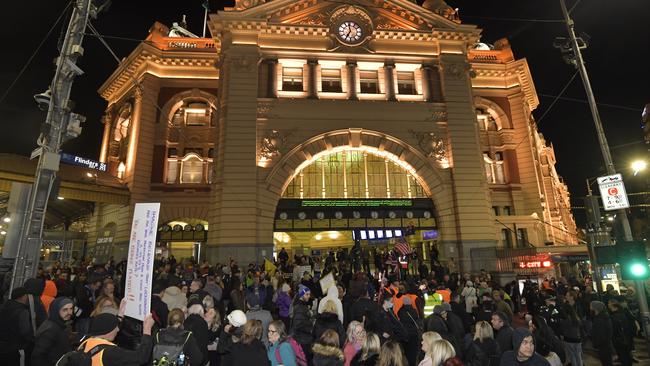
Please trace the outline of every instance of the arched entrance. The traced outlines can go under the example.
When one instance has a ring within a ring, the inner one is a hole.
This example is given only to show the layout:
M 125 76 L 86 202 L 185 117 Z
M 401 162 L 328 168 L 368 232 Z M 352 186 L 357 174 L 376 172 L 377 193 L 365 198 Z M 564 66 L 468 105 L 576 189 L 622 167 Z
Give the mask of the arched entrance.
M 158 230 L 156 250 L 156 255 L 160 255 L 163 257 L 169 257 L 172 255 L 179 261 L 186 259 L 193 258 L 199 261 L 204 257 L 204 247 L 207 241 L 207 235 L 209 227 L 208 222 L 204 220 L 193 218 L 179 218 L 167 222 L 159 226 Z
M 277 250 L 283 247 L 302 253 L 338 247 L 353 247 L 353 233 L 360 236 L 363 245 L 371 247 L 385 247 L 392 246 L 396 238 L 414 232 L 410 239 L 414 247 L 427 248 L 431 242 L 439 240 L 446 229 L 444 223 L 451 211 L 445 204 L 445 211 L 442 216 L 431 197 L 446 197 L 447 191 L 435 159 L 425 157 L 417 150 L 398 139 L 373 131 L 351 129 L 332 132 L 316 137 L 297 147 L 285 156 L 274 168 L 266 181 L 273 185 L 281 175 L 286 177 L 282 183 L 273 223 L 274 243 Z

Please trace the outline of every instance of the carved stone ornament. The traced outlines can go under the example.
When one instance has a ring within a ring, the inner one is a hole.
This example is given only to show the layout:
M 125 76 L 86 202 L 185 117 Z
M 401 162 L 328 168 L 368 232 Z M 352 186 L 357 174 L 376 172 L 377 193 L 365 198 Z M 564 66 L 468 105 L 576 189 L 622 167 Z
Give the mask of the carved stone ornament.
M 446 122 L 448 121 L 448 117 L 447 112 L 438 110 L 432 110 L 430 115 L 428 118 L 424 119 L 429 122 Z
M 257 6 L 266 2 L 266 0 L 236 0 L 235 10 L 243 10 Z
M 422 150 L 427 157 L 436 159 L 438 161 L 446 161 L 446 147 L 444 141 L 440 138 L 439 138 L 435 132 L 423 132 L 410 130 L 413 137 L 417 139 L 419 148 Z
M 265 161 L 273 160 L 277 156 L 281 155 L 284 149 L 286 142 L 288 136 L 284 136 L 280 131 L 276 130 L 268 130 L 260 142 L 260 146 L 259 157 Z
M 264 119 L 273 118 L 277 118 L 277 116 L 278 115 L 270 113 L 272 112 L 274 108 L 274 104 L 269 102 L 258 102 L 257 107 L 257 118 Z
M 426 9 L 447 19 L 455 22 L 460 23 L 459 16 L 457 10 L 448 5 L 444 0 L 425 0 L 422 6 Z
M 237 72 L 250 72 L 254 71 L 257 66 L 257 60 L 252 57 L 232 57 L 230 60 L 232 71 Z
M 454 63 L 452 64 L 447 64 L 443 65 L 444 75 L 453 79 L 461 79 L 470 68 L 470 65 L 466 63 Z
M 311 14 L 306 17 L 301 19 L 297 21 L 297 24 L 316 26 L 323 26 L 327 25 L 327 17 L 325 14 L 321 13 L 314 13 L 316 14 Z

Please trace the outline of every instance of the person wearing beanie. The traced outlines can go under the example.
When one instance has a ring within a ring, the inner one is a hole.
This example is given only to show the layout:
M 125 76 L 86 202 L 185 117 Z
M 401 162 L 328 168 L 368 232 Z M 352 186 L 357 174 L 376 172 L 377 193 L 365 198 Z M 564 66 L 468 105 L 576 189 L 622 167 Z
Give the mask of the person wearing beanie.
M 130 350 L 119 347 L 113 343 L 119 331 L 119 317 L 108 313 L 104 313 L 98 315 L 92 319 L 90 326 L 90 336 L 79 346 L 82 351 L 91 355 L 93 365 L 114 366 L 138 366 L 149 362 L 153 350 L 152 328 L 155 323 L 155 321 L 150 313 L 143 320 L 141 343 L 136 350 Z M 123 306 L 120 310 L 120 315 L 123 314 Z
M 535 344 L 533 336 L 529 330 L 525 328 L 518 328 L 513 332 L 512 343 L 512 350 L 502 353 L 500 366 L 550 366 L 550 363 L 542 356 L 535 352 Z
M 26 280 L 23 286 L 29 294 L 33 296 L 33 302 L 34 306 L 33 310 L 35 314 L 36 324 L 37 329 L 47 318 L 47 312 L 45 306 L 41 300 L 45 287 L 45 281 L 40 278 L 31 278 Z
M 303 285 L 299 285 L 298 293 L 292 305 L 293 311 L 292 310 L 290 333 L 293 337 L 302 347 L 308 359 L 311 353 L 312 334 L 313 324 L 314 324 L 313 317 L 309 308 L 308 303 L 310 299 L 311 293 L 310 289 Z
M 38 329 L 35 336 L 35 345 L 31 357 L 31 361 L 32 365 L 55 365 L 59 358 L 67 352 L 72 350 L 72 346 L 70 343 L 70 331 L 67 324 L 72 319 L 74 303 L 70 298 L 61 297 L 55 299 L 50 305 L 48 318 Z
M 606 366 L 612 365 L 613 347 L 612 343 L 613 331 L 612 322 L 610 317 L 606 310 L 606 307 L 604 303 L 599 301 L 591 301 L 590 305 L 590 309 L 593 316 L 592 337 L 592 342 L 593 346 L 597 351 L 602 364 Z
M 513 328 L 510 326 L 507 315 L 501 312 L 497 311 L 492 314 L 491 319 L 491 323 L 493 328 L 495 332 L 495 339 L 499 347 L 500 352 L 502 353 L 513 349 Z
M 34 340 L 34 333 L 31 320 L 28 302 L 28 298 L 29 294 L 27 289 L 23 287 L 19 287 L 12 290 L 11 299 L 6 301 L 0 308 L 0 359 L 4 365 L 11 366 L 17 366 L 21 365 L 21 357 L 20 350 L 24 350 L 27 357 L 30 355 Z

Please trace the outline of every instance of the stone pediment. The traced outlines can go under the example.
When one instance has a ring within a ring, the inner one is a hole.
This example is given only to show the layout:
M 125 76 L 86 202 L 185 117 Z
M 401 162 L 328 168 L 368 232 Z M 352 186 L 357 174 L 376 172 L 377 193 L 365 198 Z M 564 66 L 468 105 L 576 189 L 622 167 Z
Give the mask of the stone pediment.
M 422 7 L 409 0 L 360 0 L 352 1 L 318 0 L 238 0 L 235 7 L 226 9 L 224 13 L 218 14 L 222 19 L 253 20 L 265 22 L 269 24 L 292 26 L 317 26 L 330 27 L 332 19 L 336 18 L 337 12 L 345 11 L 352 12 L 356 10 L 368 17 L 374 29 L 381 30 L 430 32 L 434 30 L 440 30 L 453 31 L 461 26 L 456 12 L 442 0 L 427 0 Z

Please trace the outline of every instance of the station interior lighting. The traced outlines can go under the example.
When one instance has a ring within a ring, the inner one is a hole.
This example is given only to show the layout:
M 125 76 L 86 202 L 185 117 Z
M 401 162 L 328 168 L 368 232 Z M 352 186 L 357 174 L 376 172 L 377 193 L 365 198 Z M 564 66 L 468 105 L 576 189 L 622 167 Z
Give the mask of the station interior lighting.
M 6 236 L 7 232 L 3 230 L 1 232 L 0 230 L 0 235 L 4 236 L 5 234 Z
M 9 223 L 11 222 L 11 218 L 10 217 L 6 217 L 2 220 L 4 221 L 2 222 Z
M 58 196 L 57 199 L 60 200 L 64 200 L 65 198 L 61 196 Z
M 640 172 L 646 169 L 647 167 L 647 162 L 643 160 L 636 160 L 631 163 L 631 167 L 635 176 Z

